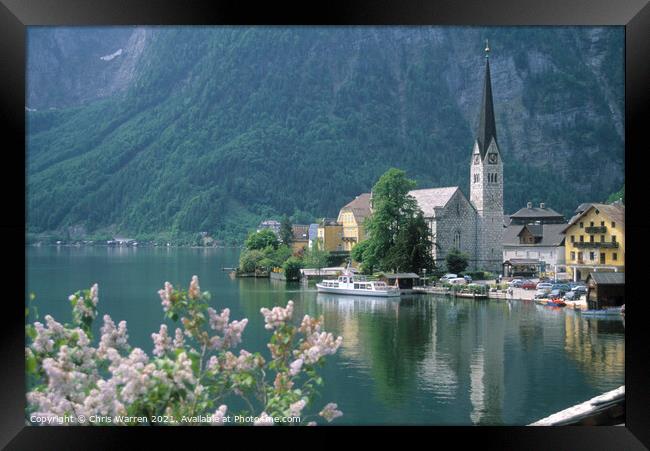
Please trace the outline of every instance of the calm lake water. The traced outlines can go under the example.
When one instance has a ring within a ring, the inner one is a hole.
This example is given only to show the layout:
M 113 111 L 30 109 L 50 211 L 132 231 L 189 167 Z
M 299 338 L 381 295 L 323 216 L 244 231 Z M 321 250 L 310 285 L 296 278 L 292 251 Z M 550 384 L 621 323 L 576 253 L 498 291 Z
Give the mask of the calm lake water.
M 318 294 L 313 287 L 251 279 L 232 279 L 220 269 L 237 265 L 239 249 L 184 249 L 80 247 L 27 247 L 27 293 L 34 292 L 41 319 L 47 312 L 60 321 L 71 321 L 68 295 L 98 282 L 100 298 L 100 317 L 107 312 L 116 321 L 127 320 L 131 344 L 152 352 L 151 332 L 157 332 L 163 316 L 157 292 L 165 281 L 187 288 L 192 275 L 199 275 L 201 289 L 211 291 L 214 309 L 231 308 L 231 319 L 249 318 L 242 345 L 249 351 L 259 351 L 268 356 L 265 345 L 271 333 L 265 329 L 259 308 L 295 302 L 294 318 L 299 319 L 305 314 L 325 316 L 325 329 L 345 338 L 336 356 L 330 356 L 321 373 L 325 381 L 317 407 L 333 400 L 345 414 L 335 424 L 496 425 L 524 425 L 624 384 L 624 322 L 620 319 L 585 319 L 567 309 L 552 309 L 525 302 L 457 300 L 425 295 L 388 299 Z

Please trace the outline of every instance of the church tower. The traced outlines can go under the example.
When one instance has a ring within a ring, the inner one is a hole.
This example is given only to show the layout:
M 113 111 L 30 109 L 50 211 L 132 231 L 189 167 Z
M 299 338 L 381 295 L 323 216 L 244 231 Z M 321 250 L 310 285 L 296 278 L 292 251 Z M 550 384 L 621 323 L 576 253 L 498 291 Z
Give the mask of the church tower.
M 493 104 L 489 62 L 489 46 L 486 40 L 485 57 L 486 63 L 482 102 L 479 115 L 478 132 L 474 145 L 470 165 L 470 200 L 477 211 L 476 268 L 499 272 L 502 270 L 503 216 L 503 163 L 498 145 Z

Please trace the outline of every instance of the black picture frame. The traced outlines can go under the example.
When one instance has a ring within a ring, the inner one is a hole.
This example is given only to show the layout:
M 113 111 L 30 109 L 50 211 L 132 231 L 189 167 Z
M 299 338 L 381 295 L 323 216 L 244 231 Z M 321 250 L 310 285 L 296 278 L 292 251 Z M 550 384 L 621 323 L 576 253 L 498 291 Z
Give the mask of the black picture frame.
M 650 447 L 650 395 L 648 371 L 650 348 L 644 328 L 643 261 L 645 243 L 643 237 L 650 227 L 643 198 L 644 154 L 649 151 L 645 129 L 649 100 L 648 95 L 650 8 L 646 0 L 585 0 L 569 2 L 560 0 L 502 0 L 495 2 L 480 0 L 427 2 L 346 1 L 282 6 L 272 1 L 257 5 L 228 1 L 82 0 L 0 0 L 0 113 L 4 130 L 2 193 L 6 193 L 0 228 L 5 238 L 5 265 L 10 272 L 4 285 L 10 288 L 3 301 L 4 320 L 0 332 L 0 409 L 3 420 L 0 424 L 0 445 L 9 449 L 112 449 L 134 443 L 136 433 L 167 441 L 173 436 L 192 434 L 191 446 L 202 446 L 195 434 L 210 433 L 215 428 L 165 428 L 166 433 L 150 434 L 138 428 L 27 427 L 24 418 L 25 396 L 23 300 L 26 293 L 15 288 L 25 268 L 25 197 L 17 194 L 25 183 L 24 157 L 25 145 L 25 49 L 26 27 L 36 25 L 205 25 L 233 24 L 404 25 L 625 25 L 626 46 L 625 143 L 626 153 L 627 215 L 626 222 L 628 249 L 627 253 L 626 320 L 626 425 L 622 427 L 452 427 L 418 428 L 423 438 L 432 444 L 452 443 L 454 447 L 474 442 L 483 448 L 516 449 L 642 449 Z M 392 427 L 372 431 L 373 435 L 393 434 Z M 396 431 L 404 440 L 406 431 Z

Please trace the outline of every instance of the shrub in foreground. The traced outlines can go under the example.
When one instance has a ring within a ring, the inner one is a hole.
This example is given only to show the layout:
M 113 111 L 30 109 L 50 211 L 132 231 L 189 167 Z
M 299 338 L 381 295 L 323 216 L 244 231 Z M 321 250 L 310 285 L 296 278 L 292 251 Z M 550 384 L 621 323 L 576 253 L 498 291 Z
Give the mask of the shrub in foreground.
M 322 330 L 322 317 L 318 319 L 305 315 L 299 326 L 293 324 L 293 302 L 289 301 L 286 307 L 262 308 L 266 329 L 273 331 L 269 342 L 270 360 L 240 348 L 238 355 L 232 352 L 241 342 L 248 319 L 231 321 L 229 308 L 218 312 L 209 306 L 210 294 L 200 291 L 198 278 L 194 275 L 187 291 L 177 290 L 167 281 L 159 293 L 166 317 L 180 324 L 172 333 L 164 323 L 157 333 L 152 333 L 153 348 L 151 354 L 129 345 L 126 321 L 115 323 L 109 315 L 104 315 L 100 338 L 93 340 L 92 325 L 97 316 L 98 285 L 70 296 L 73 316 L 72 324 L 61 324 L 49 315 L 45 316 L 45 323 L 35 322 L 26 327 L 29 343 L 26 349 L 26 367 L 31 390 L 27 394 L 27 419 L 38 417 L 40 423 L 66 416 L 86 425 L 93 416 L 112 417 L 112 424 L 130 424 L 133 417 L 144 419 L 136 424 L 232 424 L 230 414 L 251 418 L 247 424 L 273 425 L 273 418 L 301 418 L 300 424 L 314 425 L 318 415 L 329 422 L 342 414 L 334 403 L 326 404 L 317 415 L 305 415 L 312 410 L 317 387 L 323 383 L 316 370 L 328 355 L 335 354 L 343 339 Z M 228 405 L 246 406 L 232 409 Z

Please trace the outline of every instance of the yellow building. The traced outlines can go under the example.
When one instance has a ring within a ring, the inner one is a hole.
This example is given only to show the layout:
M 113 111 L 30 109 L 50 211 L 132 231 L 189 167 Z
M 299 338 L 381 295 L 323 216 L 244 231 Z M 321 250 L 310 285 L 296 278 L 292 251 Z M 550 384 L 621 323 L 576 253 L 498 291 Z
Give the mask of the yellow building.
M 365 233 L 363 225 L 364 220 L 371 214 L 370 200 L 371 198 L 371 193 L 363 193 L 355 198 L 355 199 L 340 209 L 337 222 L 343 225 L 342 233 L 343 250 L 350 251 L 356 244 L 365 239 Z
M 325 218 L 319 223 L 318 230 L 319 249 L 331 252 L 344 251 L 343 238 L 343 225 L 332 219 Z
M 585 280 L 590 272 L 605 271 L 611 271 L 615 272 L 624 271 L 625 251 L 625 212 L 624 207 L 621 203 L 607 204 L 588 203 L 579 206 L 575 215 L 564 230 L 565 237 L 565 250 L 567 270 L 574 281 Z

